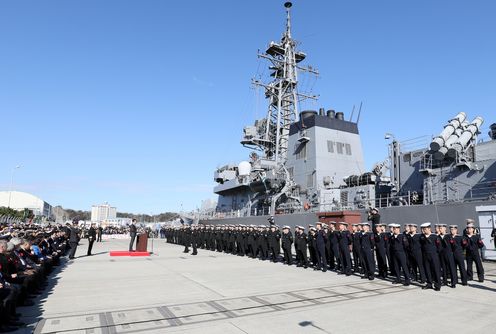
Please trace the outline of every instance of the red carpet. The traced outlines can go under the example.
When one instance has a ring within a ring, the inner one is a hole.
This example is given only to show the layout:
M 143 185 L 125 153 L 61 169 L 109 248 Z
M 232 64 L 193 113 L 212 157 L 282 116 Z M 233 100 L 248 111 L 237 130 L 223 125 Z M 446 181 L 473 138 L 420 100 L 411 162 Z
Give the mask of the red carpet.
M 110 256 L 150 256 L 150 253 L 148 252 L 136 251 L 131 252 L 127 251 L 110 251 Z

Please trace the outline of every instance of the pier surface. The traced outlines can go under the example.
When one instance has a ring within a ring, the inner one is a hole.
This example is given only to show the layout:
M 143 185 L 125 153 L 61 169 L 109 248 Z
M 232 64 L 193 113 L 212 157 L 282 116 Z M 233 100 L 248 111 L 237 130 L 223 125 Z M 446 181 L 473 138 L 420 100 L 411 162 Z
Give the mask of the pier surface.
M 30 327 L 18 332 L 35 333 L 239 333 L 399 333 L 410 329 L 420 333 L 439 333 L 443 332 L 484 333 L 494 331 L 496 303 L 496 263 L 485 263 L 486 281 L 482 283 L 471 281 L 468 287 L 458 285 L 455 290 L 444 286 L 441 291 L 422 290 L 416 285 L 406 287 L 383 280 L 363 280 L 356 276 L 347 277 L 331 272 L 326 273 L 215 252 L 200 250 L 197 256 L 182 253 L 183 248 L 154 239 L 154 253 L 149 257 L 109 257 L 109 250 L 126 250 L 129 240 L 107 240 L 102 243 L 95 243 L 92 256 L 86 257 L 87 240 L 82 240 L 74 261 L 66 262 L 56 269 L 44 294 L 34 301 L 36 306 L 18 308 Z

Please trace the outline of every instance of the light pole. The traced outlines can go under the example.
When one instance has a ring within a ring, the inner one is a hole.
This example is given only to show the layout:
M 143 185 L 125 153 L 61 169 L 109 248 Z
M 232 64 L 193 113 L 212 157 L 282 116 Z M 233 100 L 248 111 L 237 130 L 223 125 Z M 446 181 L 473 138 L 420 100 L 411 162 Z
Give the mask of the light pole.
M 16 167 L 12 168 L 11 175 L 11 181 L 9 194 L 8 207 L 9 208 L 10 208 L 11 202 L 12 193 L 13 189 L 14 175 L 14 173 L 16 170 L 21 168 L 21 165 L 17 165 Z

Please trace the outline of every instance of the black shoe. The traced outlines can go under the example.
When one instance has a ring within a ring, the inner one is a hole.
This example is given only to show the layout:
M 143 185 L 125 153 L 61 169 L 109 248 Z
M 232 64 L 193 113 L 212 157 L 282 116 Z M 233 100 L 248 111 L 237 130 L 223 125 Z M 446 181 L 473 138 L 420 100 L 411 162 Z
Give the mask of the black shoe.
M 193 253 L 190 255 L 197 255 L 197 253 Z
M 436 291 L 440 291 L 441 287 L 434 287 L 435 292 Z
M 423 288 L 421 289 L 425 290 L 429 289 L 433 289 L 432 285 L 426 285 L 421 287 Z
M 361 276 L 361 279 L 367 279 L 367 277 L 365 276 Z
M 369 276 L 368 279 L 370 280 L 374 280 L 375 279 L 374 276 Z
M 393 281 L 392 284 L 401 284 L 401 282 L 399 281 Z
M 450 287 L 452 288 L 456 288 L 456 284 L 451 284 Z
M 466 282 L 462 282 L 462 286 L 468 286 L 468 283 Z
M 410 284 L 409 280 L 408 282 L 407 280 L 406 282 L 402 284 L 405 286 L 409 286 Z
M 484 281 L 483 277 L 482 279 L 479 279 L 478 282 L 483 283 Z

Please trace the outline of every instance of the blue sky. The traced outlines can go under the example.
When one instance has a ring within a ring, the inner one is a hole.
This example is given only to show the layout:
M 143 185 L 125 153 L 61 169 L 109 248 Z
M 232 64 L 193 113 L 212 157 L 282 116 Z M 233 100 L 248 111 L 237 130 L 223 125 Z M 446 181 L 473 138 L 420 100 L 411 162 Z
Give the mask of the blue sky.
M 15 174 L 15 189 L 32 192 L 54 205 L 87 210 L 93 204 L 108 201 L 121 211 L 147 213 L 196 208 L 204 198 L 213 198 L 213 170 L 222 164 L 246 159 L 249 152 L 239 144 L 243 127 L 265 112 L 265 104 L 250 86 L 250 80 L 267 65 L 255 56 L 271 40 L 279 40 L 284 27 L 283 1 L 269 0 L 235 1 L 165 1 L 137 0 L 31 1 L 5 0 L 0 2 L 0 105 L 2 153 L 0 163 L 0 189 L 9 189 L 11 167 L 22 164 Z M 485 117 L 484 136 L 489 125 L 496 121 L 496 26 L 494 1 L 419 0 L 413 1 L 326 1 L 293 1 L 293 36 L 301 43 L 300 48 L 308 54 L 307 63 L 319 69 L 321 75 L 314 85 L 314 92 L 320 94 L 320 102 L 306 106 L 315 109 L 321 106 L 350 114 L 352 106 L 364 102 L 360 125 L 367 167 L 386 158 L 385 132 L 393 132 L 399 140 L 439 133 L 445 122 L 459 111 L 466 111 L 471 119 L 478 115 Z

